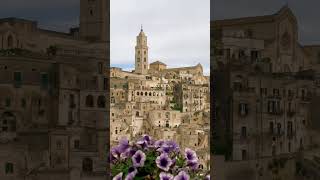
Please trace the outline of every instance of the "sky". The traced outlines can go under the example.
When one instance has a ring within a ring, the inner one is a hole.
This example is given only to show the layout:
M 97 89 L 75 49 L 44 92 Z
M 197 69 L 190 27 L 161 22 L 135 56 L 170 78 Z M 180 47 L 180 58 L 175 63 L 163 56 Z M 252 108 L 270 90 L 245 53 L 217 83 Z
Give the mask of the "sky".
M 169 67 L 193 66 L 201 63 L 203 67 L 205 74 L 209 74 L 210 54 L 210 32 L 209 28 L 210 22 L 210 0 L 122 0 L 111 0 L 110 18 L 111 28 L 110 40 L 111 52 L 110 56 L 111 62 L 111 66 L 121 67 L 125 70 L 134 70 L 136 36 L 139 35 L 141 23 L 145 33 L 148 38 L 149 56 L 149 63 L 158 60 L 165 63 Z

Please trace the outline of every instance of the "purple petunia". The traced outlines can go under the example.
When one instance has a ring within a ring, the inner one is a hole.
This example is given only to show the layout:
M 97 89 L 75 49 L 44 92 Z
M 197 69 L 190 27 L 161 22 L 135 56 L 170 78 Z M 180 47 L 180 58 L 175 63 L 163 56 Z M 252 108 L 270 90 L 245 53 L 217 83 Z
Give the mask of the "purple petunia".
M 128 139 L 124 137 L 125 138 L 123 138 L 119 141 L 119 145 L 117 147 L 119 152 L 122 153 L 124 152 L 130 147 Z
M 192 150 L 188 148 L 186 148 L 185 151 L 185 157 L 187 160 L 188 161 L 193 161 L 198 160 L 198 158 L 195 151 Z
M 132 156 L 132 160 L 134 167 L 143 167 L 144 165 L 144 163 L 146 159 L 146 155 L 140 150 L 139 150 Z
M 163 170 L 166 171 L 168 171 L 172 163 L 172 161 L 168 156 L 166 153 L 165 153 L 161 154 L 161 155 L 157 157 L 156 161 L 157 167 L 158 167 Z
M 210 174 L 208 174 L 205 178 L 205 180 L 210 180 Z
M 190 180 L 190 176 L 184 171 L 181 171 L 181 173 L 180 171 L 178 175 L 174 177 L 174 180 Z
M 166 142 L 163 140 L 157 140 L 154 145 L 155 145 L 156 149 L 157 148 L 163 147 L 161 146 Z
M 112 180 L 122 180 L 123 173 L 122 172 L 118 174 L 114 177 L 113 178 Z
M 197 170 L 199 166 L 199 164 L 198 160 L 195 160 L 191 161 L 187 161 L 187 165 L 193 170 Z
M 133 180 L 135 176 L 135 174 L 130 173 L 126 176 L 125 180 Z
M 159 176 L 160 178 L 160 180 L 173 180 L 174 176 L 168 173 L 161 172 Z

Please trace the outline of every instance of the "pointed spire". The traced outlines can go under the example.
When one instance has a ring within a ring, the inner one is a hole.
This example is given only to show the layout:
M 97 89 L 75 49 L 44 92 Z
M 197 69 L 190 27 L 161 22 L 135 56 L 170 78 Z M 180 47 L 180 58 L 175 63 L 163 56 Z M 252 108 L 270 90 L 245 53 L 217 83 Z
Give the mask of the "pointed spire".
M 141 32 L 143 32 L 143 25 L 141 23 Z

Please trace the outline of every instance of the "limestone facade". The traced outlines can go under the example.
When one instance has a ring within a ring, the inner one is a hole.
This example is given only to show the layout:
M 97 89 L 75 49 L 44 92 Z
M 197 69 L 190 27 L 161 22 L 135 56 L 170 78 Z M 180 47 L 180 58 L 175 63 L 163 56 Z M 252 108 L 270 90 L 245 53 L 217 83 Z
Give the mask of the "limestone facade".
M 108 44 L 107 31 L 108 18 L 106 1 L 100 0 L 93 1 L 81 0 L 80 15 L 80 27 L 72 29 L 69 33 L 62 33 L 38 28 L 36 21 L 13 18 L 0 19 L 0 128 L 0 137 L 1 155 L 0 166 L 0 179 L 59 179 L 63 180 L 80 179 L 105 179 L 106 162 L 108 123 L 108 112 L 106 108 L 109 100 L 107 92 L 108 79 L 105 73 L 107 65 Z

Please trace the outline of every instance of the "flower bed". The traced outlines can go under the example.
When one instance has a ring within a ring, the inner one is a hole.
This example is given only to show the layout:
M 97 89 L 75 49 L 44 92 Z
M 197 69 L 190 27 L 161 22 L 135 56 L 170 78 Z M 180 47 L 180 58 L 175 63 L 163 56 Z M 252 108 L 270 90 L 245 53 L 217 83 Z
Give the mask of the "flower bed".
M 199 168 L 199 161 L 195 152 L 191 149 L 187 148 L 181 153 L 180 148 L 174 141 L 166 141 L 162 140 L 154 141 L 151 137 L 144 135 L 141 139 L 136 142 L 130 142 L 126 139 L 121 139 L 118 145 L 112 148 L 109 156 L 112 180 L 141 180 L 145 179 L 156 180 L 186 180 L 193 179 L 197 180 L 210 179 L 210 175 Z

